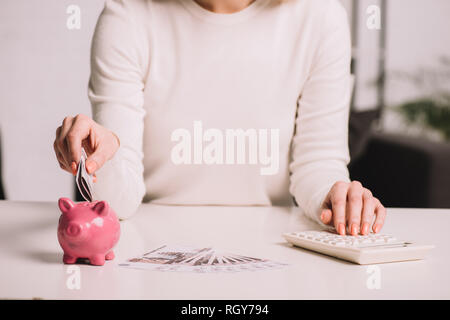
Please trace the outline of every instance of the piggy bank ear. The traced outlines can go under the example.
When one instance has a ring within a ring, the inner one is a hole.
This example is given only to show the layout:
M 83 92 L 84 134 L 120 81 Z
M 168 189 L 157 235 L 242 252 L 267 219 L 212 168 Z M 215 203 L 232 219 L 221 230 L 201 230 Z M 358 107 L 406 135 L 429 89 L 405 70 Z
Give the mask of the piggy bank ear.
M 58 202 L 58 205 L 61 211 L 64 213 L 68 212 L 69 210 L 75 206 L 75 205 L 70 199 L 66 198 L 60 198 Z
M 108 213 L 109 207 L 109 206 L 106 201 L 100 201 L 94 205 L 93 210 L 99 214 L 100 215 L 106 215 Z

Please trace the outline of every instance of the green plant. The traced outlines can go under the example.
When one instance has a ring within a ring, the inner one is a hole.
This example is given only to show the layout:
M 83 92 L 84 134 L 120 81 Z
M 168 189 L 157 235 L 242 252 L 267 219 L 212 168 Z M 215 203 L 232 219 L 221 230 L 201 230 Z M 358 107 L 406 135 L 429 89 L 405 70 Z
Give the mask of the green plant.
M 401 72 L 394 73 L 394 77 L 406 79 L 415 86 L 418 91 L 421 92 L 422 97 L 402 103 L 393 109 L 402 114 L 407 123 L 411 125 L 417 125 L 424 128 L 432 129 L 441 133 L 445 140 L 450 141 L 450 71 L 450 57 L 442 57 L 440 60 L 440 65 L 438 69 L 432 69 L 422 68 L 413 73 Z
M 443 135 L 446 140 L 450 141 L 450 95 L 446 95 L 439 99 L 429 97 L 425 97 L 417 100 L 407 102 L 402 104 L 397 107 L 397 110 L 402 113 L 406 121 L 411 124 L 417 124 L 421 126 L 439 131 Z

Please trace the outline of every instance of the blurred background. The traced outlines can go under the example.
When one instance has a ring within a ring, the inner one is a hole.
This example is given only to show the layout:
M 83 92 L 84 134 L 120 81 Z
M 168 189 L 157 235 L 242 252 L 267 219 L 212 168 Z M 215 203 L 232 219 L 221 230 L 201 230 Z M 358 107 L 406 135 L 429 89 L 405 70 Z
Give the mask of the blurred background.
M 351 108 L 349 141 L 352 158 L 349 168 L 352 179 L 358 179 L 375 193 L 387 207 L 450 207 L 450 0 L 341 0 L 347 11 L 353 39 L 353 54 L 352 69 L 355 79 Z M 65 116 L 81 113 L 90 115 L 90 106 L 87 97 L 90 43 L 97 18 L 103 8 L 104 0 L 1 0 L 0 7 L 0 197 L 12 200 L 53 201 L 62 196 L 75 196 L 73 177 L 59 169 L 52 148 L 55 130 Z M 72 5 L 80 9 L 81 24 L 79 28 L 67 28 L 67 21 L 74 11 Z

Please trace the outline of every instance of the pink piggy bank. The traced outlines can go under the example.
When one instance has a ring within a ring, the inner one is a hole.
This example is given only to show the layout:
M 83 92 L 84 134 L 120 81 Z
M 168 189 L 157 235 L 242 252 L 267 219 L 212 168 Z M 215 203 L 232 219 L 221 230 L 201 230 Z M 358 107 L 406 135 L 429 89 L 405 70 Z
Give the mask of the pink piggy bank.
M 114 259 L 114 254 L 112 249 L 120 238 L 120 225 L 117 217 L 115 213 L 105 201 L 87 202 L 74 203 L 69 198 L 60 198 L 58 202 L 59 207 L 62 212 L 59 220 L 58 231 L 58 240 L 64 252 L 63 262 L 67 264 L 72 264 L 76 262 L 78 258 L 88 258 L 91 265 L 104 265 L 105 261 Z

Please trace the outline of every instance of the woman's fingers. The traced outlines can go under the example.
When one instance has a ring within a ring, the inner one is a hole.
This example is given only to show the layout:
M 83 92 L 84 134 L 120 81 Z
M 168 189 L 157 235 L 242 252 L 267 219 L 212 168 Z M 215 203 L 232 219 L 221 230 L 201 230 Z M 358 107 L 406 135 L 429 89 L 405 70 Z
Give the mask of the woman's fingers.
M 381 229 L 383 227 L 386 215 L 386 210 L 379 200 L 377 198 L 373 198 L 375 201 L 375 210 L 376 218 L 374 224 L 372 228 L 375 233 L 378 233 Z
M 106 151 L 104 147 L 99 147 L 89 156 L 88 157 L 86 161 L 86 167 L 88 174 L 92 174 L 97 170 L 104 165 L 104 163 L 108 160 L 106 157 L 108 153 L 107 150 Z
M 345 235 L 346 223 L 346 206 L 347 198 L 348 184 L 344 182 L 337 182 L 332 188 L 330 198 L 333 215 L 333 220 L 335 229 L 337 230 L 340 235 Z
M 63 162 L 64 166 L 64 168 L 66 168 L 70 171 L 70 163 L 67 151 L 67 147 L 66 143 L 65 138 L 72 124 L 73 117 L 66 117 L 63 121 L 62 125 L 56 130 L 56 135 L 54 145 L 55 151 L 57 155 L 59 161 Z
M 61 127 L 58 127 L 55 134 L 55 139 L 53 145 L 55 155 L 59 164 L 62 169 L 67 170 L 64 158 L 62 156 L 57 145 L 57 140 L 59 136 L 61 129 Z
M 103 166 L 105 162 L 111 159 L 120 146 L 120 140 L 113 132 L 99 125 L 90 118 L 81 114 L 74 117 L 66 117 L 61 126 L 57 128 L 54 146 L 56 157 L 61 168 L 75 175 L 77 171 L 77 166 L 81 157 L 81 149 L 83 146 L 87 153 L 86 166 L 87 172 L 94 175 L 94 183 L 97 179 L 94 172 Z
M 56 129 L 56 136 L 54 144 L 55 153 L 61 168 L 75 175 L 77 169 L 77 165 L 81 156 L 81 146 L 82 140 L 86 138 L 89 134 L 90 124 L 90 118 L 83 115 L 78 115 L 74 118 L 69 116 L 64 119 L 62 125 Z
M 351 235 L 358 235 L 360 229 L 361 215 L 363 204 L 363 193 L 364 189 L 361 184 L 361 183 L 357 181 L 352 181 L 349 186 L 347 197 L 348 201 L 347 206 L 347 225 L 350 231 Z
M 369 233 L 370 227 L 373 221 L 374 214 L 375 208 L 375 202 L 371 192 L 367 189 L 365 189 L 363 196 L 363 208 L 361 220 L 361 234 L 366 235 Z
M 91 135 L 91 145 L 95 146 L 94 150 L 88 157 L 86 161 L 86 168 L 89 174 L 93 174 L 97 170 L 103 166 L 108 160 L 112 158 L 118 149 L 120 145 L 120 141 L 116 135 L 111 131 L 103 127 L 96 135 L 94 130 L 94 135 Z M 97 124 L 93 127 L 97 129 Z M 98 142 L 101 141 L 101 143 Z
M 61 168 L 62 169 L 71 173 L 71 171 L 69 167 L 67 165 L 65 160 L 62 155 L 58 149 L 56 142 L 56 140 L 53 145 L 53 146 L 57 160 Z
M 81 156 L 81 151 L 82 141 L 89 136 L 90 130 L 92 124 L 90 118 L 84 115 L 77 115 L 73 120 L 72 126 L 67 133 L 66 139 L 68 148 L 68 153 L 71 165 L 73 165 L 72 163 L 78 164 L 79 160 Z
M 320 216 L 321 221 L 325 224 L 333 225 L 339 234 L 345 235 L 347 229 L 353 237 L 359 234 L 365 235 L 369 234 L 371 226 L 373 222 L 372 230 L 376 233 L 380 231 L 384 223 L 386 215 L 386 210 L 379 200 L 373 196 L 369 189 L 364 188 L 359 181 L 354 181 L 350 183 L 346 182 L 338 182 L 333 185 L 324 202 L 324 206 Z M 376 218 L 374 222 L 374 215 Z
M 333 217 L 332 210 L 330 209 L 323 209 L 321 215 L 321 220 L 324 224 L 329 225 L 332 223 Z

